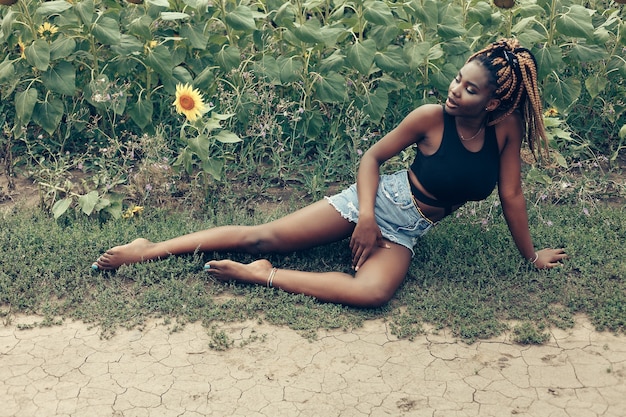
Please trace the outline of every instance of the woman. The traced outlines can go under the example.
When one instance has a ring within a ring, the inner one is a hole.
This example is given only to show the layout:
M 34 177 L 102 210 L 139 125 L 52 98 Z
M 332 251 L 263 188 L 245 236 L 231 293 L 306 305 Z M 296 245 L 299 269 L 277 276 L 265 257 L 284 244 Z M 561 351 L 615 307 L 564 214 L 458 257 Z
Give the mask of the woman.
M 112 270 L 122 265 L 196 251 L 238 251 L 250 253 L 289 252 L 349 238 L 354 276 L 338 272 L 321 273 L 279 269 L 263 258 L 247 265 L 228 260 L 206 262 L 205 269 L 216 278 L 276 287 L 289 292 L 306 294 L 324 301 L 359 306 L 380 306 L 391 298 L 406 276 L 417 240 L 436 223 L 470 200 L 480 200 L 489 196 L 497 183 L 503 212 L 513 239 L 521 255 L 539 269 L 556 267 L 567 256 L 562 249 L 546 249 L 535 251 L 529 230 L 525 199 L 522 192 L 520 151 L 523 140 L 527 140 L 530 147 L 547 146 L 537 82 L 536 62 L 529 50 L 520 47 L 516 40 L 503 39 L 472 55 L 451 83 L 445 105 L 424 105 L 411 112 L 398 126 L 370 148 L 362 157 L 355 184 L 341 193 L 311 205 L 275 221 L 257 226 L 222 226 L 156 243 L 141 239 L 108 250 L 93 265 L 94 269 Z M 410 169 L 390 175 L 380 175 L 380 167 L 385 161 L 415 143 L 419 152 Z

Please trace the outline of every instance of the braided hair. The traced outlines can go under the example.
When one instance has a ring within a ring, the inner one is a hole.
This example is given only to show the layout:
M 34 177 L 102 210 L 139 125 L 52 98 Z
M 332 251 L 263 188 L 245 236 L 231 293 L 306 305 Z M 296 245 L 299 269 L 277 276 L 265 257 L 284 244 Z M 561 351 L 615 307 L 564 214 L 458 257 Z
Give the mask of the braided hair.
M 502 39 L 494 43 L 470 56 L 467 62 L 476 61 L 482 64 L 488 71 L 491 84 L 495 86 L 494 97 L 500 101 L 500 107 L 501 111 L 496 118 L 487 124 L 494 125 L 519 109 L 525 126 L 524 137 L 531 151 L 539 153 L 543 150 L 548 156 L 548 140 L 543 120 L 542 100 L 539 93 L 537 71 L 537 64 L 534 56 L 528 49 L 521 47 L 517 39 Z

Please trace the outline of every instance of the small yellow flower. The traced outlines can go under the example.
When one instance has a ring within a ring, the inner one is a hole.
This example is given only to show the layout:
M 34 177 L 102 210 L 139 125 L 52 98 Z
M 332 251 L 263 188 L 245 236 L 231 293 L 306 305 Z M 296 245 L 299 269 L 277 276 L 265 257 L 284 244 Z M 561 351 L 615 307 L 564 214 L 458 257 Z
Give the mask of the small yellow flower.
M 191 85 L 187 84 L 183 85 L 179 83 L 176 88 L 176 98 L 174 104 L 178 113 L 186 116 L 189 121 L 193 122 L 199 118 L 203 114 L 207 111 L 207 107 L 205 105 L 201 94 L 198 89 L 194 89 Z
M 133 205 L 123 212 L 122 217 L 126 219 L 129 218 L 133 217 L 140 214 L 144 211 L 144 207 L 142 206 Z
M 18 39 L 18 45 L 20 52 L 21 58 L 24 59 L 26 58 L 25 53 L 26 46 L 25 45 L 20 36 Z
M 39 27 L 38 32 L 41 37 L 50 37 L 58 32 L 58 27 L 48 22 L 45 22 Z
M 559 113 L 557 109 L 555 108 L 551 108 L 546 111 L 545 110 L 544 116 L 547 117 L 554 117 L 558 116 Z

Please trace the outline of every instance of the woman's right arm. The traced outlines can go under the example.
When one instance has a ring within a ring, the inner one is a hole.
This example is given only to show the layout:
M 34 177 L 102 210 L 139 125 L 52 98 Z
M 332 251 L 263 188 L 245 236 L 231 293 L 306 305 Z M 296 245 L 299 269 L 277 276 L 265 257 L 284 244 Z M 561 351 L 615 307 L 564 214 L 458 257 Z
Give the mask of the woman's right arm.
M 442 119 L 442 108 L 438 105 L 424 105 L 411 112 L 401 123 L 365 152 L 361 160 L 357 176 L 357 185 L 359 204 L 359 220 L 351 238 L 350 247 L 352 251 L 353 267 L 357 271 L 377 246 L 383 247 L 385 246 L 380 229 L 376 223 L 374 215 L 374 209 L 376 194 L 379 182 L 380 166 L 386 161 L 399 153 L 406 148 L 424 139 L 431 128 Z

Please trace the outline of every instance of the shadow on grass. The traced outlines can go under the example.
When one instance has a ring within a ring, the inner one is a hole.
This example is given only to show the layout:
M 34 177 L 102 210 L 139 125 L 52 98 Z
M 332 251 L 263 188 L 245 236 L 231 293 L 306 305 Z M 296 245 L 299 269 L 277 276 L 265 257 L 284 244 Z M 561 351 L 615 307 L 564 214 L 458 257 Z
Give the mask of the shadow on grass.
M 522 323 L 513 331 L 520 343 L 542 343 L 545 339 L 545 330 L 554 326 L 565 328 L 572 326 L 574 314 L 586 313 L 599 330 L 624 332 L 626 325 L 626 257 L 623 247 L 626 236 L 626 214 L 623 210 L 597 208 L 589 215 L 577 206 L 534 206 L 529 211 L 533 236 L 537 247 L 565 247 L 570 257 L 561 268 L 548 271 L 536 271 L 519 257 L 501 215 L 497 212 L 488 223 L 469 211 L 457 218 L 443 222 L 419 244 L 407 278 L 392 301 L 381 309 L 360 309 L 319 302 L 309 296 L 293 295 L 263 287 L 216 282 L 201 270 L 207 259 L 229 257 L 246 263 L 254 259 L 250 256 L 238 254 L 196 254 L 125 267 L 111 273 L 92 272 L 88 266 L 106 249 L 142 236 L 152 240 L 160 240 L 220 224 L 248 224 L 269 220 L 229 210 L 200 218 L 187 214 L 156 210 L 135 218 L 102 222 L 92 219 L 68 216 L 57 222 L 35 210 L 17 212 L 0 219 L 0 310 L 7 323 L 14 313 L 35 314 L 45 318 L 38 325 L 53 324 L 63 318 L 77 319 L 101 327 L 104 338 L 110 336 L 120 327 L 140 327 L 147 318 L 161 317 L 167 323 L 181 324 L 198 321 L 213 329 L 223 323 L 254 319 L 291 327 L 307 337 L 314 337 L 318 329 L 348 329 L 360 326 L 364 320 L 379 318 L 387 320 L 398 337 L 411 338 L 422 332 L 424 323 L 437 328 L 449 328 L 458 337 L 468 342 L 499 335 L 512 322 Z M 270 261 L 281 267 L 309 270 L 350 270 L 348 242 L 339 243 L 285 256 L 269 256 Z

